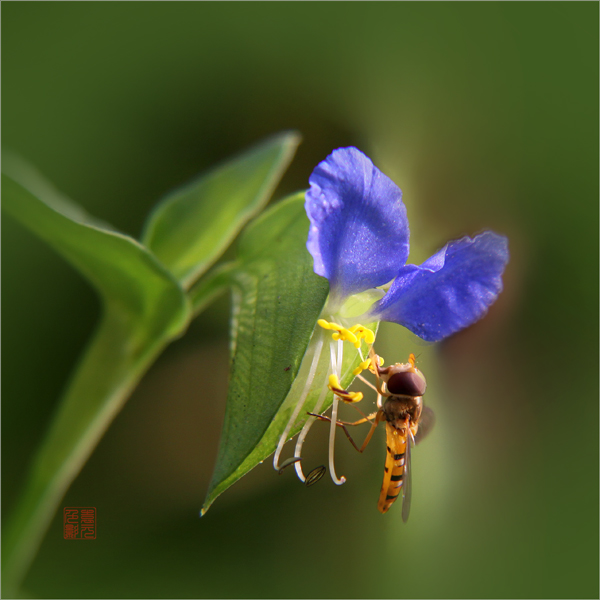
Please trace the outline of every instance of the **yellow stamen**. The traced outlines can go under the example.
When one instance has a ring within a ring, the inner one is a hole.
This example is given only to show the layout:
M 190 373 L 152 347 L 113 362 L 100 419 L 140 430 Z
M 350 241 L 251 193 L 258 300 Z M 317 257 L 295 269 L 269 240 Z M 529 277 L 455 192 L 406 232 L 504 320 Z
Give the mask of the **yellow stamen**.
M 325 329 L 334 330 L 340 330 L 344 329 L 342 326 L 332 322 L 331 323 L 327 321 L 324 319 L 319 319 L 317 322 L 318 325 Z
M 366 343 L 370 345 L 374 343 L 375 337 L 373 331 L 359 324 L 357 324 L 349 329 L 359 338 L 365 338 Z
M 371 360 L 369 357 L 368 359 L 360 363 L 356 369 L 354 369 L 353 373 L 355 376 L 360 374 L 363 371 L 369 369 L 369 368 L 371 364 Z
M 363 399 L 363 395 L 362 392 L 348 392 L 347 395 L 346 402 L 350 402 L 352 403 L 361 401 Z
M 340 390 L 342 389 L 341 384 L 337 375 L 333 374 L 332 373 L 329 377 L 329 388 L 333 390 L 335 389 Z
M 351 342 L 358 350 L 360 348 L 362 338 L 369 344 L 373 344 L 375 337 L 373 331 L 359 324 L 353 326 L 349 329 L 345 328 L 338 324 L 324 320 L 326 319 L 320 319 L 316 322 L 323 329 L 336 331 L 332 335 L 333 340 L 339 340 Z
M 371 361 L 368 367 L 371 373 L 376 374 L 376 370 L 374 366 Z M 380 356 L 377 355 L 378 360 L 380 368 L 382 365 L 383 367 L 384 361 L 384 359 Z
M 334 394 L 344 401 L 351 403 L 362 401 L 364 395 L 360 392 L 351 392 L 343 389 L 337 375 L 331 374 L 329 377 L 329 389 L 334 392 Z

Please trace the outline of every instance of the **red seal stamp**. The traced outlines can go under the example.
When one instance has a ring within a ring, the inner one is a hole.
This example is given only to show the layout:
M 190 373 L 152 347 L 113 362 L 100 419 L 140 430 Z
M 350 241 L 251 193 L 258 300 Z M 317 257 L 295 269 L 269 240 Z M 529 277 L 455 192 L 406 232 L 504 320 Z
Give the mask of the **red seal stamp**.
M 64 539 L 96 539 L 96 507 L 65 507 L 63 511 L 63 531 Z

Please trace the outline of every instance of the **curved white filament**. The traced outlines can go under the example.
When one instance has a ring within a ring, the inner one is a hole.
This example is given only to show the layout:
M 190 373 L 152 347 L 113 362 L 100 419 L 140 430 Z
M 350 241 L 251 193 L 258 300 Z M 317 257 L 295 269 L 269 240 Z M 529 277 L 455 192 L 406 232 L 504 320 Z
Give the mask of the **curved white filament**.
M 334 458 L 335 434 L 337 420 L 338 404 L 338 400 L 334 393 L 333 400 L 330 427 L 329 450 L 329 467 L 331 478 L 336 485 L 344 484 L 346 480 L 344 476 L 338 479 L 335 471 Z
M 331 477 L 336 486 L 345 483 L 346 479 L 344 476 L 338 478 L 335 471 L 334 459 L 335 437 L 337 420 L 338 406 L 338 398 L 334 393 L 333 397 L 332 410 L 330 426 L 329 449 L 329 468 Z M 341 378 L 341 373 L 343 361 L 343 344 L 342 340 L 338 340 L 337 349 L 337 359 L 334 363 L 335 352 L 333 343 L 331 347 L 332 365 L 334 372 L 338 377 L 338 379 Z
M 295 422 L 297 417 L 300 412 L 312 385 L 320 358 L 323 344 L 323 339 L 320 334 L 315 346 L 314 353 L 308 376 L 301 395 L 291 416 L 279 440 L 277 448 L 274 457 L 273 464 L 274 470 L 280 470 L 279 458 L 284 445 L 285 445 L 290 430 Z
M 301 456 L 303 444 L 308 433 L 313 424 L 317 418 L 313 416 L 309 416 L 309 417 L 298 437 L 295 448 L 294 456 Z M 316 413 L 320 413 L 320 411 L 328 391 L 329 391 L 327 387 L 323 386 L 321 392 L 313 410 Z M 302 482 L 306 482 L 301 463 L 299 460 L 294 466 L 298 477 Z
M 297 440 L 295 451 L 295 456 L 299 456 L 305 439 L 316 418 L 311 416 L 305 424 Z M 337 362 L 334 342 L 330 342 L 330 369 L 332 373 L 337 374 Z M 313 412 L 319 413 L 328 391 L 330 390 L 324 385 Z M 294 466 L 299 479 L 304 482 L 306 481 L 300 460 Z

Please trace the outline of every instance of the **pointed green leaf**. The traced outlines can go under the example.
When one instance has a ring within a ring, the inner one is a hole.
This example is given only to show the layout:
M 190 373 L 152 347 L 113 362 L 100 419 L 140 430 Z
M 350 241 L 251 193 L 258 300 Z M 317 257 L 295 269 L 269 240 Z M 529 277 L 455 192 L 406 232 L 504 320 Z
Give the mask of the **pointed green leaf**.
M 203 509 L 204 514 L 216 497 L 274 451 L 294 409 L 303 394 L 313 359 L 317 355 L 316 374 L 289 437 L 298 432 L 327 384 L 329 372 L 329 343 L 332 334 L 315 327 L 328 293 L 328 282 L 313 272 L 313 261 L 305 247 L 309 224 L 305 213 L 303 192 L 276 205 L 249 226 L 240 237 L 238 267 L 232 272 L 235 280 L 231 371 L 226 411 L 216 466 Z M 352 352 L 345 355 L 342 380 L 345 386 L 353 379 L 352 370 L 360 360 Z M 331 393 L 327 393 L 322 410 L 331 404 Z
M 18 158 L 4 152 L 2 170 L 3 210 L 18 220 L 31 231 L 50 244 L 91 282 L 106 302 L 117 306 L 127 318 L 138 322 L 149 332 L 176 334 L 186 324 L 187 312 L 183 291 L 168 270 L 142 245 L 134 239 L 116 231 L 106 224 L 88 215 L 83 209 L 61 194 L 36 171 Z
M 265 206 L 293 156 L 300 140 L 299 135 L 293 132 L 284 132 L 252 148 L 239 156 L 212 170 L 180 189 L 168 195 L 157 207 L 148 220 L 142 240 L 186 288 L 201 276 L 220 256 L 245 224 Z
M 56 249 L 95 286 L 103 299 L 104 308 L 102 320 L 67 388 L 44 440 L 34 460 L 25 489 L 15 512 L 8 521 L 3 541 L 5 588 L 14 591 L 32 559 L 51 519 L 65 492 L 97 444 L 106 429 L 148 367 L 167 343 L 182 332 L 190 319 L 190 308 L 182 288 L 166 269 L 147 249 L 130 237 L 116 232 L 85 214 L 81 209 L 59 194 L 31 168 L 4 153 L 2 175 L 3 209 Z

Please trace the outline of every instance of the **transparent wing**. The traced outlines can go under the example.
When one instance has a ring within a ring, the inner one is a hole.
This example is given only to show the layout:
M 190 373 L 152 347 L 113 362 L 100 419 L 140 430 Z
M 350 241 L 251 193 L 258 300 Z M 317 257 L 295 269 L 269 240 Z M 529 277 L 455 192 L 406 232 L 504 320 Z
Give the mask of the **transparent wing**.
M 415 445 L 421 442 L 429 433 L 432 429 L 435 423 L 435 415 L 432 409 L 424 405 L 419 421 L 419 426 L 416 434 L 414 438 Z
M 402 509 L 402 519 L 406 524 L 410 513 L 412 488 L 411 475 L 412 468 L 411 465 L 411 447 L 416 442 L 407 423 L 407 427 L 408 433 L 406 443 L 405 457 L 403 479 L 403 485 L 402 492 L 403 496 Z

